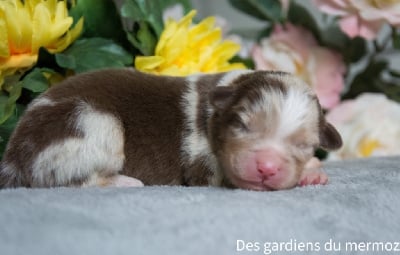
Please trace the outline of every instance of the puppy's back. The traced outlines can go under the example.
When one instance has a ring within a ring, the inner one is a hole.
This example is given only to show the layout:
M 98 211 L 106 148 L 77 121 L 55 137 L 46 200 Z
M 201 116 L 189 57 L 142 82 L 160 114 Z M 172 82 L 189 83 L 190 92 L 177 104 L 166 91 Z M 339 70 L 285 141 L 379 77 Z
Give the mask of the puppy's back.
M 104 70 L 74 76 L 57 85 L 32 102 L 21 119 L 10 140 L 3 158 L 0 174 L 0 185 L 8 187 L 19 186 L 51 186 L 81 184 L 87 182 L 92 173 L 86 169 L 95 168 L 99 175 L 107 175 L 120 170 L 129 175 L 134 174 L 143 180 L 151 179 L 155 175 L 168 184 L 172 184 L 181 178 L 179 155 L 182 124 L 182 113 L 180 107 L 180 99 L 184 89 L 185 79 L 179 78 L 153 76 L 126 69 Z

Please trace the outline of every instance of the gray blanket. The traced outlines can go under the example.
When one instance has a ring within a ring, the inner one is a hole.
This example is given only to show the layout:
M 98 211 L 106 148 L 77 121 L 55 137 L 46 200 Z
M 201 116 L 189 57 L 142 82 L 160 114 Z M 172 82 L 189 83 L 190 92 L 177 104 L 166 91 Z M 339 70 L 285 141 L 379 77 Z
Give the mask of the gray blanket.
M 400 158 L 379 158 L 374 159 L 327 163 L 325 167 L 330 176 L 330 183 L 326 186 L 312 186 L 283 191 L 269 192 L 259 192 L 218 188 L 190 187 L 98 188 L 77 189 L 73 188 L 0 190 L 0 254 L 46 255 L 51 254 L 113 254 L 280 254 L 400 254 Z

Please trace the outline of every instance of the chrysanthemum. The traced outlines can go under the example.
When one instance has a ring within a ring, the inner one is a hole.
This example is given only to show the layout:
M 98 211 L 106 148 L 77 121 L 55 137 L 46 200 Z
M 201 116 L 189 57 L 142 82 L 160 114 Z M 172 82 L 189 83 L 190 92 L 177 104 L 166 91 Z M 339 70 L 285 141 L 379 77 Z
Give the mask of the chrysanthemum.
M 38 56 L 39 48 L 43 47 L 52 53 L 61 52 L 71 44 L 79 35 L 83 26 L 83 19 L 80 19 L 78 23 L 71 29 L 70 28 L 73 22 L 73 18 L 68 15 L 68 10 L 66 5 L 66 1 L 48 0 L 2 0 L 0 3 L 0 86 L 3 84 L 5 76 L 13 74 L 18 70 L 22 70 L 30 68 L 36 63 Z
M 155 50 L 154 56 L 140 56 L 135 59 L 135 68 L 145 72 L 165 75 L 182 76 L 197 73 L 213 73 L 246 68 L 242 63 L 230 63 L 229 60 L 240 50 L 240 45 L 234 42 L 222 39 L 221 29 L 215 26 L 215 17 L 210 17 L 205 19 L 197 25 L 192 25 L 192 20 L 196 13 L 194 10 L 178 21 L 170 20 L 166 22 L 165 29 L 161 35 Z

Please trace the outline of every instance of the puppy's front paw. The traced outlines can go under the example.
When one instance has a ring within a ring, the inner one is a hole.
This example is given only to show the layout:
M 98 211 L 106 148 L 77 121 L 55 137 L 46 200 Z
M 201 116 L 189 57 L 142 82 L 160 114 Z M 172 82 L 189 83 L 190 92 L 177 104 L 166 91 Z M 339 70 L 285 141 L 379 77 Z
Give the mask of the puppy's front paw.
M 84 187 L 96 186 L 101 187 L 142 187 L 145 185 L 139 180 L 128 176 L 122 175 L 113 175 L 115 176 L 102 177 L 94 176 L 87 182 L 82 185 Z
M 140 180 L 130 177 L 123 175 L 117 175 L 115 176 L 110 178 L 108 184 L 108 186 L 119 187 L 143 187 L 144 185 Z
M 298 183 L 299 186 L 314 185 L 320 184 L 324 185 L 328 182 L 328 178 L 327 174 L 322 171 L 321 168 L 321 163 L 318 158 L 313 157 L 306 165 L 305 167 Z

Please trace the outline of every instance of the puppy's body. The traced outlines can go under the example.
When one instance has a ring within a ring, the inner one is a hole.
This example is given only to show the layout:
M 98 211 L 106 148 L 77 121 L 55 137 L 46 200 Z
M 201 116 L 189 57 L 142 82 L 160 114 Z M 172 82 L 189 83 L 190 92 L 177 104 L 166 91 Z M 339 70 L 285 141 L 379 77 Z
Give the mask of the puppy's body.
M 313 149 L 320 145 L 329 149 L 339 147 L 341 142 L 337 133 L 323 118 L 316 98 L 307 85 L 285 73 L 243 71 L 210 75 L 200 75 L 183 78 L 155 76 L 125 69 L 121 70 L 105 70 L 75 76 L 54 87 L 37 99 L 30 105 L 11 138 L 4 156 L 0 176 L 1 185 L 7 187 L 25 186 L 32 187 L 43 187 L 77 185 L 106 185 L 121 182 L 120 175 L 133 177 L 148 185 L 226 185 L 259 190 L 279 189 L 293 187 L 298 182 L 305 165 L 312 157 Z

